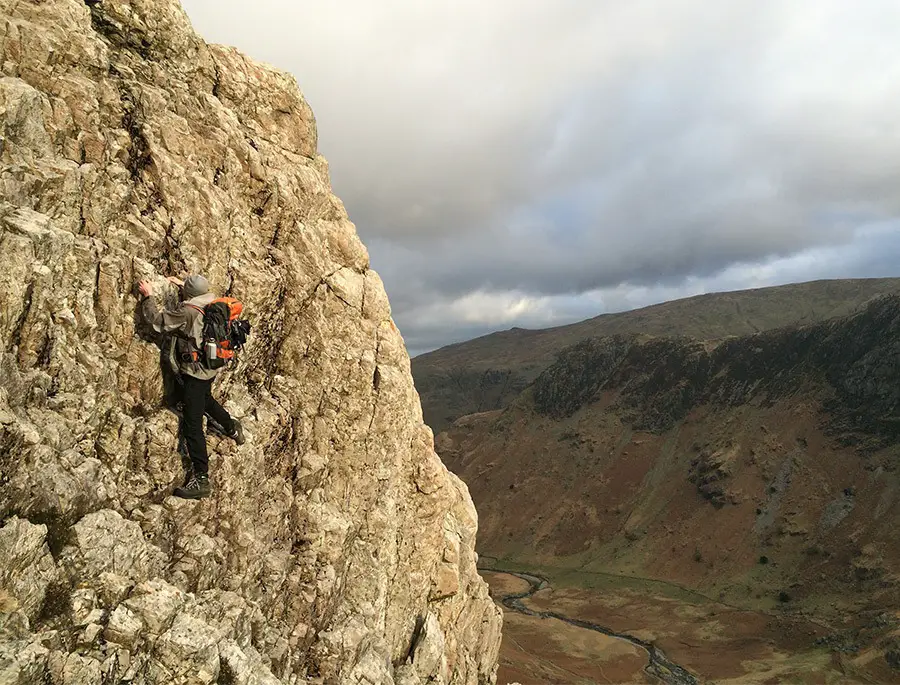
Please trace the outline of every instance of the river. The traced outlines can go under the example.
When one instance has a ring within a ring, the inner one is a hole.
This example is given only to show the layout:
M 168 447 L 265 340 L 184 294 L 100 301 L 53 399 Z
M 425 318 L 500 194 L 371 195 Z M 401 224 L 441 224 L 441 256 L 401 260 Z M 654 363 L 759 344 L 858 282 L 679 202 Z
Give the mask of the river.
M 527 582 L 529 586 L 525 592 L 507 594 L 500 597 L 500 602 L 508 609 L 528 616 L 546 619 L 555 619 L 583 629 L 600 633 L 606 636 L 624 641 L 644 651 L 648 656 L 648 664 L 645 669 L 646 674 L 667 685 L 699 685 L 699 680 L 686 669 L 670 660 L 663 651 L 653 644 L 627 634 L 618 633 L 598 624 L 569 617 L 553 611 L 535 611 L 524 604 L 523 600 L 531 597 L 540 590 L 550 588 L 548 579 L 535 575 L 485 567 L 479 570 L 516 577 Z

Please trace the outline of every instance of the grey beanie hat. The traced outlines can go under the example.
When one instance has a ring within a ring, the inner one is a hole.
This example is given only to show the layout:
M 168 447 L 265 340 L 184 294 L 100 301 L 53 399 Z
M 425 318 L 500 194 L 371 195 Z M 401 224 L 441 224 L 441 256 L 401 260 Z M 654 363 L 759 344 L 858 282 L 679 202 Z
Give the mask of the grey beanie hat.
M 206 278 L 201 275 L 197 274 L 186 278 L 182 289 L 184 298 L 189 299 L 205 294 L 209 292 L 209 284 Z

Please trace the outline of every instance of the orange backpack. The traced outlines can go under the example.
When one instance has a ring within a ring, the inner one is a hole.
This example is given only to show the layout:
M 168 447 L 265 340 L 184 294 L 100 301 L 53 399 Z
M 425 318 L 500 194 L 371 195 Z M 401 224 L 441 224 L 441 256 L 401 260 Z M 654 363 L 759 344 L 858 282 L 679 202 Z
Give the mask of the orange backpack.
M 235 352 L 243 346 L 249 336 L 251 327 L 249 321 L 239 318 L 243 311 L 243 304 L 235 298 L 222 297 L 214 300 L 202 308 L 194 305 L 189 305 L 200 312 L 203 317 L 202 345 L 199 356 L 203 364 L 211 369 L 219 369 L 235 357 Z

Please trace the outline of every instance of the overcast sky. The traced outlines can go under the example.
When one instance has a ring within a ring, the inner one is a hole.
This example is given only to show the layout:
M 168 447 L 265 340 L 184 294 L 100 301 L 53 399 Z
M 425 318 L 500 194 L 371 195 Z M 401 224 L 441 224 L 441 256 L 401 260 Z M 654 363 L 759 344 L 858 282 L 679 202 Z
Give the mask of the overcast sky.
M 511 326 L 544 327 L 693 294 L 823 278 L 900 275 L 900 7 L 898 0 L 504 0 L 182 0 L 196 28 L 210 42 L 225 42 L 294 74 L 317 116 L 321 152 L 329 159 L 333 181 L 386 284 L 396 318 L 412 354 Z

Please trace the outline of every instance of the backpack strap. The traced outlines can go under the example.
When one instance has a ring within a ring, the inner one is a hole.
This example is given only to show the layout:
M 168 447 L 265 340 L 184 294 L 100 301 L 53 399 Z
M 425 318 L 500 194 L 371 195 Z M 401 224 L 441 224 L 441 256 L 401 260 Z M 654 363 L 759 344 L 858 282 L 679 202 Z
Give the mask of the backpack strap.
M 191 347 L 194 348 L 190 353 L 193 357 L 190 361 L 196 362 L 200 359 L 196 351 L 196 342 L 192 335 L 185 335 L 184 339 L 190 341 Z M 204 313 L 204 308 L 185 302 L 183 303 L 185 305 L 199 312 L 203 317 Z M 203 332 L 201 332 L 201 337 L 203 336 Z M 185 359 L 184 361 L 189 361 Z

